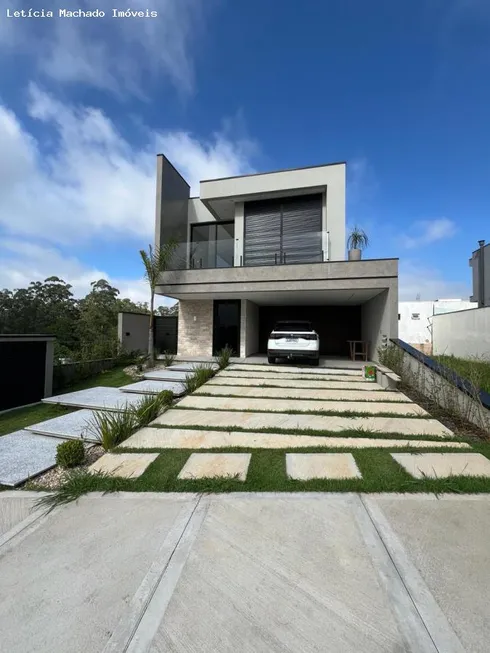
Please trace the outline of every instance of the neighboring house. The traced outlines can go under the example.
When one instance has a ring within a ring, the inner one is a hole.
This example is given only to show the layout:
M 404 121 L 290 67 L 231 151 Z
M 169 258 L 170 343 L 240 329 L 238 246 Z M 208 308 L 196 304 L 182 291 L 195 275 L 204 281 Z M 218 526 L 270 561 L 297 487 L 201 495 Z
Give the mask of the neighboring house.
M 431 301 L 401 301 L 398 308 L 399 316 L 399 338 L 407 343 L 429 355 L 432 353 L 433 346 L 432 327 L 433 316 L 435 315 L 465 310 L 478 307 L 476 303 L 460 299 L 443 299 Z
M 303 319 L 311 321 L 320 336 L 320 354 L 334 356 L 348 356 L 348 340 L 364 340 L 370 343 L 370 358 L 376 358 L 378 348 L 389 339 L 398 335 L 398 259 L 346 261 L 345 183 L 346 164 L 342 163 L 201 181 L 199 197 L 190 197 L 188 183 L 162 154 L 157 156 L 156 241 L 157 246 L 171 238 L 179 244 L 170 269 L 163 274 L 156 292 L 179 300 L 178 355 L 183 356 L 211 356 L 228 344 L 242 357 L 266 352 L 267 338 L 277 320 Z
M 473 293 L 470 300 L 478 303 L 478 308 L 490 306 L 490 243 L 486 245 L 484 239 L 479 242 L 479 248 L 473 252 L 469 264 L 472 270 Z

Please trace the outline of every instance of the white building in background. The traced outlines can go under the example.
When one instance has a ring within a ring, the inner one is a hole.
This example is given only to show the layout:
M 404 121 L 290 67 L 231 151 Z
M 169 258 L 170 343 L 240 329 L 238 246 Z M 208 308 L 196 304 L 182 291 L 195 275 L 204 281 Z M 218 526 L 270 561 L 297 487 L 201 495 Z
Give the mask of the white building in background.
M 432 316 L 439 314 L 477 308 L 479 303 L 460 299 L 439 299 L 441 300 L 423 301 L 419 300 L 413 301 L 405 301 L 399 302 L 399 312 L 398 316 L 399 324 L 399 338 L 405 342 L 422 351 L 427 354 L 432 354 Z

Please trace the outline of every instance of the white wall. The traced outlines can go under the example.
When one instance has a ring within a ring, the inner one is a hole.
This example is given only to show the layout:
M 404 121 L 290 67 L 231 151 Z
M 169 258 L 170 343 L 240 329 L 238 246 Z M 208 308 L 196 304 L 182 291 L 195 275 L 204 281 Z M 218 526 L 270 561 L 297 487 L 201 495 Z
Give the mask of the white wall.
M 434 315 L 433 320 L 433 354 L 438 355 L 446 354 L 463 358 L 482 357 L 490 360 L 490 307 L 483 307 L 446 314 Z
M 407 301 L 399 302 L 398 312 L 400 316 L 399 323 L 399 338 L 411 345 L 424 345 L 428 354 L 432 343 L 432 323 L 434 315 L 475 308 L 477 304 L 465 300 L 457 299 L 440 299 L 442 300 L 420 301 Z M 415 314 L 419 316 L 419 320 L 414 318 Z
M 188 224 L 203 222 L 212 222 L 217 221 L 213 214 L 209 211 L 199 198 L 190 198 L 188 205 Z
M 249 356 L 258 352 L 259 346 L 259 308 L 254 302 L 247 300 L 241 300 L 241 313 L 240 336 L 240 356 L 243 358 Z

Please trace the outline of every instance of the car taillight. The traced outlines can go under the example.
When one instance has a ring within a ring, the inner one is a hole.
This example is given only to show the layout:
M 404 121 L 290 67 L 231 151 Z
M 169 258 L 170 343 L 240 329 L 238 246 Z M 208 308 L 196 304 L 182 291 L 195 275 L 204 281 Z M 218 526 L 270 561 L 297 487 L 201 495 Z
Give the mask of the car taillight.
M 319 337 L 315 334 L 304 334 L 306 335 L 302 336 L 304 339 L 309 340 L 317 340 L 318 338 Z

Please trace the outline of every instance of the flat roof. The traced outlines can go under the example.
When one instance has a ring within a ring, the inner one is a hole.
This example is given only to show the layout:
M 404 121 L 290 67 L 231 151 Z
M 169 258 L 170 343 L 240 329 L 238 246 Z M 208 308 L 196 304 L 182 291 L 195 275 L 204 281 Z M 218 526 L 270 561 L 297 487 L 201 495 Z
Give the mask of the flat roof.
M 201 183 L 231 179 L 253 176 L 265 175 L 272 174 L 302 170 L 326 167 L 340 165 L 345 165 L 348 163 L 345 161 L 340 161 L 336 162 L 328 163 L 323 164 L 313 165 L 291 168 L 282 169 L 264 172 L 259 172 L 233 176 L 218 178 L 207 179 L 201 180 L 200 184 Z

